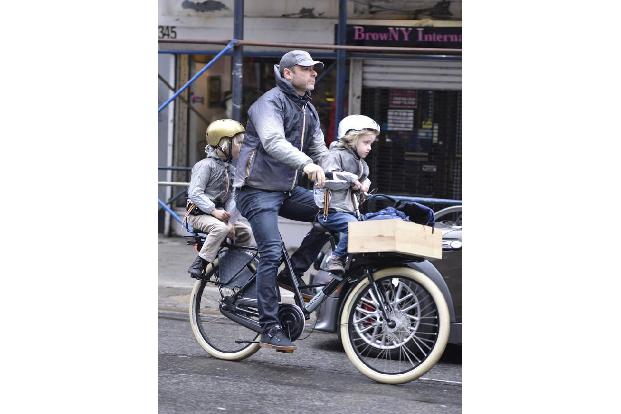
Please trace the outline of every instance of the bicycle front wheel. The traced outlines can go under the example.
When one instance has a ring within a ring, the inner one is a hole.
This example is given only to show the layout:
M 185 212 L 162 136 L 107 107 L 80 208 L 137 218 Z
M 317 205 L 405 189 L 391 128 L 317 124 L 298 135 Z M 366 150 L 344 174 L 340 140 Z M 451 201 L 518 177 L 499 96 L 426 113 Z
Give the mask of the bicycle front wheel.
M 378 382 L 392 384 L 404 383 L 417 379 L 431 368 L 440 359 L 448 341 L 450 322 L 448 306 L 441 291 L 431 279 L 422 273 L 410 268 L 386 268 L 373 274 L 378 290 L 376 291 L 366 278 L 360 281 L 348 295 L 341 314 L 340 323 L 341 341 L 349 359 L 360 372 Z M 390 306 L 386 320 L 381 309 L 377 291 L 382 295 L 382 300 Z
M 251 341 L 258 341 L 259 334 L 233 321 L 221 314 L 219 308 L 222 294 L 216 285 L 205 280 L 197 280 L 192 291 L 189 312 L 192 331 L 196 339 L 203 349 L 215 358 L 226 360 L 242 360 L 252 355 L 260 349 L 259 344 Z M 218 267 L 216 263 L 207 273 L 211 280 L 218 280 Z M 235 341 L 243 341 L 238 343 Z

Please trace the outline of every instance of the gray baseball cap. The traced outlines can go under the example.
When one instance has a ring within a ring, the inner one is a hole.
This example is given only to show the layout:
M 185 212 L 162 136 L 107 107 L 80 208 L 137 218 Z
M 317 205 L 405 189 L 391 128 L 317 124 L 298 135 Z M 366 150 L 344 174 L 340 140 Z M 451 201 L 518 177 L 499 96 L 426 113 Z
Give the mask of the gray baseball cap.
M 290 68 L 296 65 L 305 66 L 317 66 L 321 70 L 324 66 L 323 62 L 313 60 L 309 53 L 307 51 L 297 50 L 293 50 L 283 55 L 281 59 L 279 64 L 281 71 L 285 68 Z

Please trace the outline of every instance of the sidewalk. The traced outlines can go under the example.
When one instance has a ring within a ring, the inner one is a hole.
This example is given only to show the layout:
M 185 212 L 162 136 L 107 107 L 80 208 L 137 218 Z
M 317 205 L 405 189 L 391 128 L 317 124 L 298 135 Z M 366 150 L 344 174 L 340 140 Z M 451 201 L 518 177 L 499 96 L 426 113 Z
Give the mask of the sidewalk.
M 196 252 L 193 246 L 186 245 L 186 239 L 179 237 L 164 237 L 161 233 L 158 237 L 158 311 L 179 312 L 187 313 L 190 300 L 190 294 L 195 281 L 187 274 L 187 269 L 196 256 Z

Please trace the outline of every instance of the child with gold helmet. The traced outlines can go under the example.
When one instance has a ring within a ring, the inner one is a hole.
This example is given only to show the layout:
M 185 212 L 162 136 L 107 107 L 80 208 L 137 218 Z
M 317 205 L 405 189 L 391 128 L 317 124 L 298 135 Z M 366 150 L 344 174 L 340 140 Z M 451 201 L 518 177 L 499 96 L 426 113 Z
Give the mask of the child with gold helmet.
M 237 244 L 244 246 L 251 244 L 252 235 L 250 227 L 236 220 L 239 215 L 236 211 L 233 190 L 234 167 L 232 161 L 237 159 L 244 136 L 245 130 L 242 124 L 232 119 L 221 119 L 213 122 L 207 127 L 206 134 L 207 146 L 205 147 L 206 157 L 195 164 L 192 169 L 192 173 L 188 193 L 186 220 L 192 226 L 194 230 L 206 233 L 207 237 L 200 251 L 188 270 L 191 276 L 198 279 L 202 277 L 206 266 L 214 260 L 221 244 L 227 236 Z

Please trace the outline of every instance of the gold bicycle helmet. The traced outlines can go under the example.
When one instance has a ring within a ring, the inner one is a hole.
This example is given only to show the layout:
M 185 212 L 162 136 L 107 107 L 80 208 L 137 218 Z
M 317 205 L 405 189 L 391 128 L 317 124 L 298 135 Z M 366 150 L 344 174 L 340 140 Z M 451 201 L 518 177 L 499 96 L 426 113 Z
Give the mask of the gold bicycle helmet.
M 213 122 L 209 125 L 206 131 L 206 139 L 208 144 L 214 147 L 218 146 L 222 138 L 232 138 L 237 134 L 245 132 L 245 129 L 243 125 L 237 121 L 230 119 L 221 119 Z

